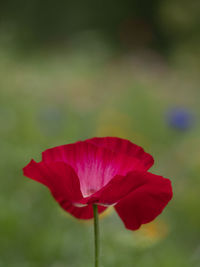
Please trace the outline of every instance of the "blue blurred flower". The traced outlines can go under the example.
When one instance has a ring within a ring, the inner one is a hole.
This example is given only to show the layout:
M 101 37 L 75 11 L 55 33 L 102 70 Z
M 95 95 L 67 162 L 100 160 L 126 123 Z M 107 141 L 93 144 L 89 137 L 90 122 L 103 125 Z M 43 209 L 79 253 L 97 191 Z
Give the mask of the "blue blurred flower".
M 177 130 L 184 131 L 189 130 L 194 124 L 194 115 L 189 109 L 185 108 L 182 108 L 177 107 L 170 109 L 167 113 L 167 122 L 169 126 Z

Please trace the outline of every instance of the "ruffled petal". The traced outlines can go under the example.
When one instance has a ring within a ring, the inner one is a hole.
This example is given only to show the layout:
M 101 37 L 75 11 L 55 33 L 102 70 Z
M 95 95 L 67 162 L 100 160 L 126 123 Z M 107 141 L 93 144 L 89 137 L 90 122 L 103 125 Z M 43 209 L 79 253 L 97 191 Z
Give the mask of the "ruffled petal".
M 66 201 L 64 202 L 62 202 L 61 205 L 64 210 L 68 212 L 75 217 L 79 219 L 89 219 L 93 218 L 93 209 L 92 204 L 88 205 L 84 207 L 77 207 L 71 204 L 70 202 Z M 98 212 L 99 214 L 106 210 L 107 208 L 108 207 L 98 206 Z
M 131 157 L 121 153 L 117 153 L 111 150 L 100 147 L 84 141 L 73 144 L 61 146 L 50 149 L 43 152 L 43 161 L 49 163 L 47 162 L 61 161 L 65 162 L 70 165 L 74 169 L 78 176 L 80 181 L 81 191 L 84 197 L 87 197 L 100 190 L 104 186 L 116 175 L 125 175 L 129 172 L 135 169 L 140 169 L 141 162 L 139 159 Z
M 144 185 L 147 182 L 143 173 L 137 171 L 133 171 L 124 176 L 117 175 L 105 186 L 88 198 L 84 199 L 82 203 L 96 203 L 104 205 L 112 205 L 117 203 L 118 202 L 128 194 L 135 190 L 139 187 Z
M 75 217 L 81 219 L 89 219 L 93 218 L 93 209 L 91 204 L 82 207 L 78 207 L 83 199 L 80 189 L 80 185 L 79 180 L 77 176 L 72 167 L 63 162 L 51 162 L 50 164 L 42 162 L 38 163 L 33 160 L 23 169 L 24 175 L 34 180 L 43 184 L 48 187 L 56 201 L 57 201 L 62 208 L 71 214 Z M 98 206 L 98 212 L 101 213 L 106 209 L 106 207 Z
M 146 171 L 154 164 L 154 160 L 152 156 L 149 154 L 145 152 L 143 148 L 135 144 L 134 144 L 128 140 L 120 138 L 114 137 L 97 137 L 86 140 L 86 141 L 96 145 L 102 147 L 109 149 L 118 153 L 122 153 L 132 157 L 134 157 L 140 160 L 143 164 L 139 165 L 142 167 L 141 171 Z
M 141 186 L 134 190 L 125 197 L 115 205 L 115 209 L 127 228 L 131 230 L 135 230 L 139 228 L 143 224 L 147 223 L 151 221 L 159 215 L 167 204 L 172 198 L 172 188 L 170 180 L 154 174 L 148 173 L 143 173 L 143 179 L 146 180 L 144 185 Z
M 63 162 L 53 162 L 50 164 L 42 162 L 37 163 L 33 159 L 27 166 L 23 168 L 24 175 L 34 180 L 43 184 L 49 188 L 53 195 L 56 200 L 60 203 L 63 201 L 78 202 L 78 200 L 82 199 L 82 194 L 80 190 L 80 185 L 79 180 L 77 176 L 72 167 Z

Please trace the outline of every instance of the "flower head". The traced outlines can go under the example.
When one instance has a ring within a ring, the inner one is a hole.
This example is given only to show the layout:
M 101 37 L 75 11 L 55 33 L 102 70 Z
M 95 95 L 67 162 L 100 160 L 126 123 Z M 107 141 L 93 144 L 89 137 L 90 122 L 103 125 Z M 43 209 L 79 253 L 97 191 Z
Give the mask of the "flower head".
M 63 209 L 80 219 L 89 219 L 93 217 L 93 212 L 92 205 L 97 204 L 99 213 L 103 212 L 109 205 L 113 205 L 116 211 L 128 229 L 134 230 L 138 229 L 141 225 L 151 221 L 160 214 L 172 197 L 172 189 L 170 180 L 148 172 L 148 170 L 154 163 L 152 156 L 147 153 L 140 147 L 127 140 L 114 137 L 107 137 L 103 138 L 94 138 L 70 144 L 48 149 L 42 153 L 42 161 L 37 163 L 33 160 L 23 169 L 24 175 L 43 184 L 48 187 L 55 199 Z
M 180 108 L 176 107 L 171 109 L 167 112 L 167 121 L 170 127 L 171 127 L 177 130 L 181 131 L 185 131 L 190 129 L 194 124 L 194 117 L 193 113 L 189 110 L 185 108 Z

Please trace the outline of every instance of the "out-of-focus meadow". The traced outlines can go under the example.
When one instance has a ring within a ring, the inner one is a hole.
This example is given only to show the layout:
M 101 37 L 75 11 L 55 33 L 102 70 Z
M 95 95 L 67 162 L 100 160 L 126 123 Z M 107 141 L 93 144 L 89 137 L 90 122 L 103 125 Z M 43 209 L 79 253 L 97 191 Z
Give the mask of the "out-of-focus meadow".
M 134 232 L 126 230 L 118 216 L 111 209 L 103 215 L 100 222 L 101 238 L 101 266 L 180 267 L 200 266 L 200 129 L 199 121 L 200 109 L 200 72 L 200 33 L 199 29 L 200 6 L 198 1 L 189 2 L 180 0 L 168 1 L 161 1 L 114 1 L 97 3 L 89 1 L 65 2 L 57 3 L 53 1 L 9 1 L 0 4 L 0 171 L 0 267 L 64 267 L 93 266 L 93 222 L 80 222 L 61 210 L 45 187 L 22 176 L 22 168 L 33 158 L 39 161 L 41 152 L 47 148 L 96 136 L 116 136 L 126 138 L 141 146 L 155 157 L 155 165 L 151 171 L 171 179 L 173 184 L 174 197 L 163 213 L 153 222 Z

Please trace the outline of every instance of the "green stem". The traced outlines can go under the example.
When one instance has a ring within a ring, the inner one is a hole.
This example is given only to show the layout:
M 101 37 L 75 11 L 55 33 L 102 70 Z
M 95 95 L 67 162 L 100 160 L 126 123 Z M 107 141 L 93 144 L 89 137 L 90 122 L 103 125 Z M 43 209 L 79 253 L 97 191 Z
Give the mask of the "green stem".
M 94 220 L 94 234 L 95 250 L 95 267 L 98 267 L 99 265 L 99 227 L 98 212 L 98 207 L 95 203 L 93 206 Z

